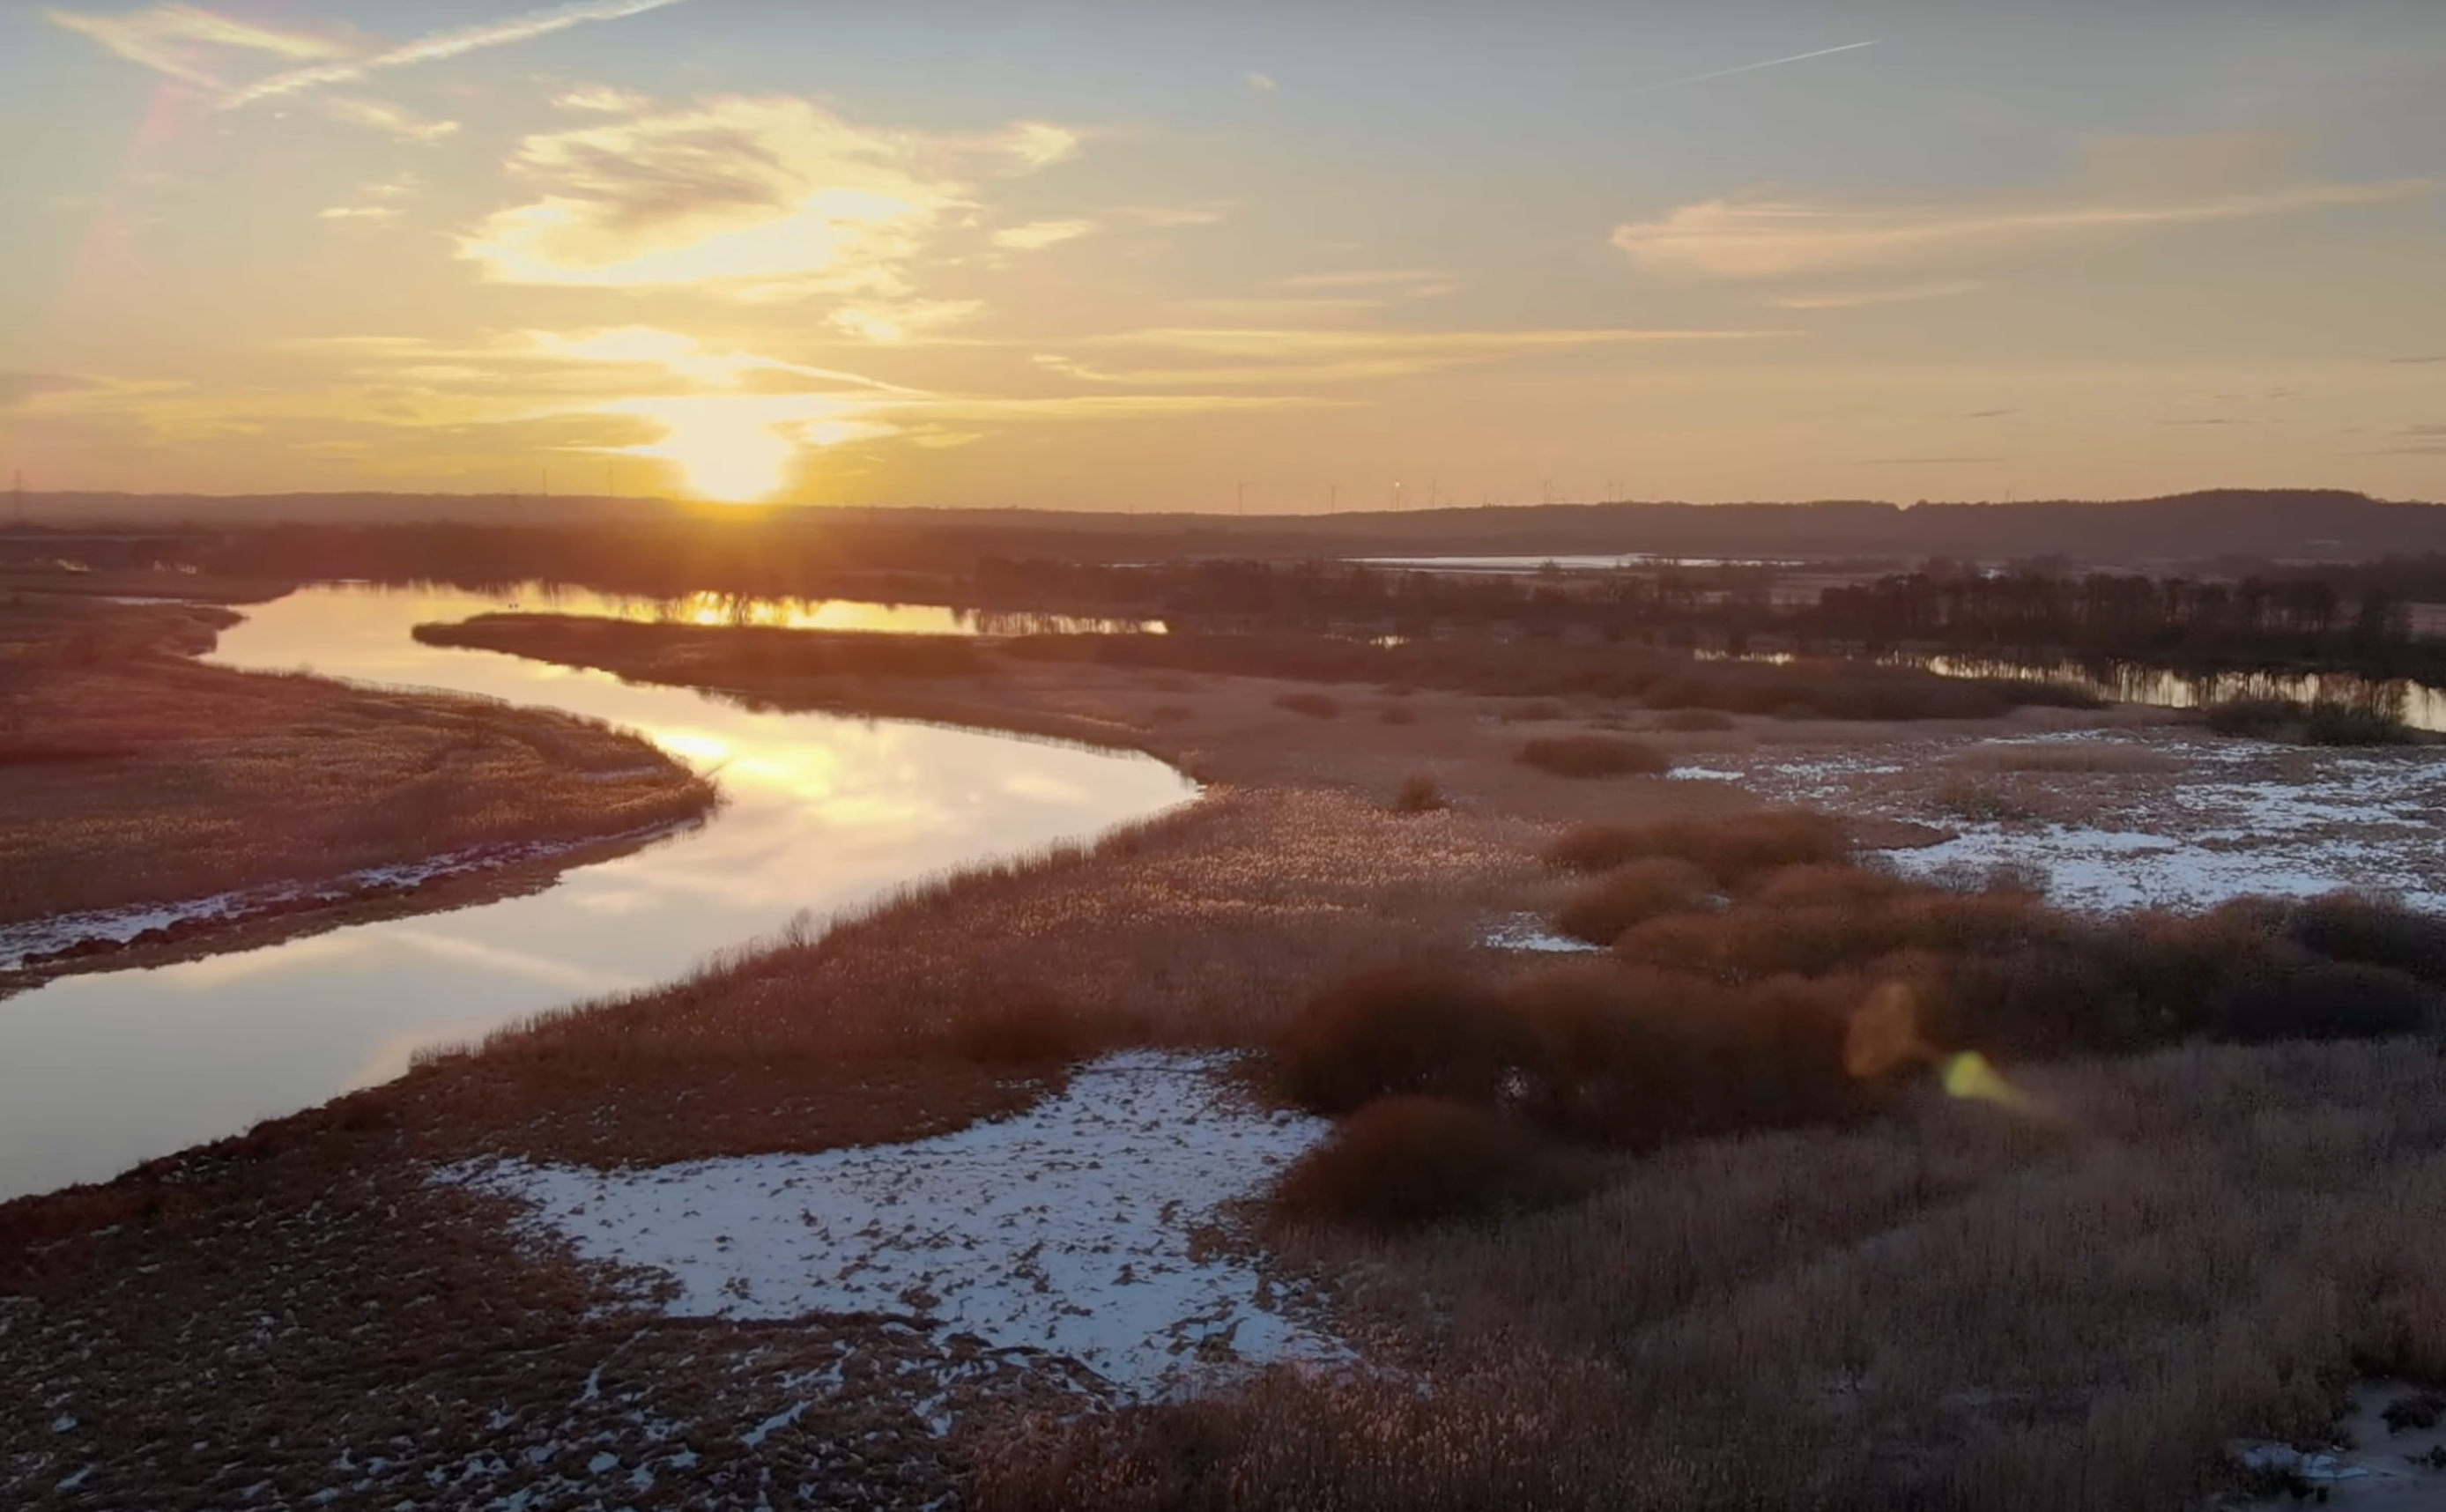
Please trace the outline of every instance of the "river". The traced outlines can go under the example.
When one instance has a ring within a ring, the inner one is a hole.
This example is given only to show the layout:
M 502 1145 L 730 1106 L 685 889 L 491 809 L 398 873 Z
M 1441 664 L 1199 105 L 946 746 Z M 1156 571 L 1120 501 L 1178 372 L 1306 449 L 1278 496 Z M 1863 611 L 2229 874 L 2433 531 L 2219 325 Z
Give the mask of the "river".
M 326 585 L 249 609 L 210 658 L 222 665 L 440 689 L 601 718 L 640 731 L 701 770 L 717 767 L 726 804 L 707 824 L 617 860 L 574 869 L 548 891 L 466 909 L 370 923 L 159 969 L 73 975 L 0 1002 L 0 1199 L 112 1176 L 129 1165 L 400 1074 L 417 1049 L 466 1039 L 562 1004 L 669 980 L 713 952 L 774 934 L 803 910 L 818 917 L 946 869 L 1092 835 L 1185 801 L 1195 786 L 1158 761 L 969 731 L 818 714 L 755 713 L 684 690 L 625 686 L 612 676 L 486 652 L 420 646 L 409 628 L 506 607 L 546 608 L 520 595 Z M 816 622 L 845 629 L 956 631 L 946 611 L 832 604 Z M 570 612 L 616 612 L 584 595 L 557 596 L 551 606 Z

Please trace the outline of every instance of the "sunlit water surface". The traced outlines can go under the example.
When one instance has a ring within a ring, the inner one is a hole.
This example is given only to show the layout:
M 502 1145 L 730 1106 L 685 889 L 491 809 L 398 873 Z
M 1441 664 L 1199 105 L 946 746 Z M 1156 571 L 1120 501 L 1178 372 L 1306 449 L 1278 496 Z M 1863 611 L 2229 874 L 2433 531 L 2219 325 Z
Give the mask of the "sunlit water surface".
M 597 717 L 639 730 L 702 769 L 718 765 L 727 805 L 708 825 L 622 859 L 576 869 L 546 892 L 467 909 L 347 928 L 267 948 L 158 969 L 71 976 L 0 1002 L 0 1198 L 108 1177 L 131 1164 L 399 1074 L 418 1048 L 456 1041 L 563 1003 L 668 980 L 716 950 L 774 933 L 803 909 L 819 915 L 947 868 L 1093 834 L 1183 801 L 1193 786 L 1157 761 L 903 723 L 808 714 L 756 714 L 681 690 L 624 686 L 613 677 L 486 652 L 419 646 L 409 627 L 510 606 L 516 596 L 323 586 L 245 611 L 247 622 L 224 633 L 214 660 L 243 669 L 292 670 L 486 695 Z M 833 604 L 822 622 L 840 628 L 931 630 L 934 612 Z M 607 606 L 566 598 L 518 606 L 597 613 Z

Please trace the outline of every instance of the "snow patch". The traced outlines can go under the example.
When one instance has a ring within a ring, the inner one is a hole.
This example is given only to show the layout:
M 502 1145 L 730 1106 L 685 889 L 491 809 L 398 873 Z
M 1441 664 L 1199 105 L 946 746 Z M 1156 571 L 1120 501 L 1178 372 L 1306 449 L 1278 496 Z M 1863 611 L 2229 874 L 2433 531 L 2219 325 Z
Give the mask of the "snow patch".
M 411 889 L 431 881 L 536 860 L 596 845 L 649 841 L 690 829 L 701 822 L 692 818 L 575 841 L 529 841 L 471 848 L 413 862 L 362 869 L 317 881 L 273 883 L 171 904 L 65 913 L 0 927 L 0 971 L 16 970 L 31 959 L 88 942 L 124 945 L 150 932 L 190 923 L 229 923 L 310 903 L 335 903 L 376 889 Z
M 1536 914 L 1519 914 L 1491 927 L 1483 936 L 1484 943 L 1492 948 L 1534 953 L 1573 954 L 1596 953 L 1599 948 L 1585 941 L 1554 934 Z
M 1231 1056 L 1137 1051 L 1113 1055 L 1078 1069 L 1064 1092 L 1018 1116 L 923 1141 L 803 1155 L 769 1155 L 614 1171 L 503 1161 L 451 1167 L 441 1178 L 512 1197 L 533 1207 L 532 1222 L 562 1238 L 585 1257 L 660 1269 L 678 1284 L 666 1308 L 672 1315 L 762 1319 L 847 1313 L 912 1314 L 947 1334 L 974 1332 L 999 1347 L 1072 1357 L 1126 1392 L 1161 1393 L 1218 1370 L 1287 1359 L 1344 1359 L 1348 1352 L 1307 1319 L 1230 1239 L 1227 1208 L 1326 1137 L 1326 1121 L 1260 1108 L 1225 1080 Z

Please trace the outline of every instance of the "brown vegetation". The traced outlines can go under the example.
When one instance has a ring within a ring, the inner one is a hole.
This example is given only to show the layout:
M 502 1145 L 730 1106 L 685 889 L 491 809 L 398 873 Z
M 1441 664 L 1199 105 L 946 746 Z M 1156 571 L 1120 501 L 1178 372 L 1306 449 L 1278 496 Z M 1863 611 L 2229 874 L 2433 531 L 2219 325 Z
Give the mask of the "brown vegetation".
M 1722 884 L 1735 884 L 1758 870 L 1793 864 L 1835 862 L 1848 858 L 1852 846 L 1840 823 L 1826 815 L 1797 811 L 1744 814 L 1714 822 L 1672 821 L 1648 825 L 1578 824 L 1566 832 L 1545 851 L 1549 863 L 1564 871 L 1602 873 L 1644 858 L 1662 857 L 1695 862 Z
M 1518 751 L 1519 762 L 1554 775 L 1574 778 L 1605 778 L 1630 775 L 1657 776 L 1671 770 L 1669 759 L 1652 747 L 1634 742 L 1602 734 L 1577 734 L 1531 740 Z
M 1715 887 L 1709 874 L 1688 861 L 1669 857 L 1650 857 L 1624 864 L 1577 888 L 1554 914 L 1555 929 L 1562 935 L 1599 946 L 1609 946 L 1632 927 L 1660 917 L 1687 910 L 1705 902 Z
M 235 672 L 193 661 L 235 616 L 223 609 L 20 598 L 0 612 L 0 924 L 68 912 L 170 902 L 524 842 L 581 842 L 694 819 L 712 803 L 712 788 L 644 740 L 597 723 L 475 699 L 367 690 L 305 676 Z
M 2235 1435 L 2322 1436 L 2344 1382 L 2362 1370 L 2437 1379 L 2446 1367 L 2446 1271 L 2430 1216 L 2446 1209 L 2438 1061 L 2383 1044 L 2273 1050 L 2194 1049 L 2020 1073 L 2039 1113 L 1927 1096 L 1866 1124 L 1686 1144 L 1618 1166 L 1601 1194 L 1548 1212 L 1388 1240 L 1348 1227 L 1312 1232 L 1302 1253 L 1353 1278 L 1343 1304 L 1382 1353 L 1433 1373 L 1276 1371 L 1225 1394 L 1075 1425 L 1035 1418 L 985 1460 L 974 1504 L 993 1512 L 1176 1508 L 1204 1512 L 1308 1507 L 1693 1512 L 1910 1507 L 1957 1512 L 2106 1512 L 2194 1506 L 2230 1481 L 2223 1446 Z
M 1976 719 L 1998 717 L 2023 706 L 2098 709 L 2101 700 L 2078 689 L 2032 680 L 1950 678 L 1914 669 L 1840 660 L 1783 663 L 1695 660 L 1685 655 L 1626 645 L 1490 639 L 1416 640 L 1390 645 L 1320 635 L 1170 634 L 1021 636 L 1005 643 L 1007 653 L 1025 659 L 1179 670 L 1322 683 L 1396 683 L 1505 698 L 1555 699 L 1572 695 L 1638 700 L 1657 709 L 1701 709 L 1782 717 L 1865 720 Z
M 1311 691 L 1302 691 L 1281 694 L 1273 701 L 1277 708 L 1316 719 L 1337 719 L 1342 711 L 1340 703 L 1330 696 Z

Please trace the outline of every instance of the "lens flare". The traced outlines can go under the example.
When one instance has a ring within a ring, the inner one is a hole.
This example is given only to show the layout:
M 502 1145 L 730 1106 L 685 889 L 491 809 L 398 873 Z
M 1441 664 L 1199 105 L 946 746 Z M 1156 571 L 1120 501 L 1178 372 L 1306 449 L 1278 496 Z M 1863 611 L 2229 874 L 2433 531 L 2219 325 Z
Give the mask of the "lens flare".
M 2048 1110 L 2040 1102 L 2012 1085 L 1984 1055 L 1974 1051 L 1948 1053 L 1929 1043 L 1920 1032 L 1918 1001 L 1910 986 L 1899 981 L 1879 984 L 1848 1023 L 1843 1053 L 1845 1068 L 1855 1080 L 1872 1080 L 1910 1064 L 1937 1067 L 1940 1084 L 1951 1098 L 1986 1103 L 2027 1115 L 2044 1115 Z
M 2033 1113 L 2040 1110 L 2040 1105 L 2027 1094 L 2011 1085 L 1984 1056 L 1976 1052 L 1962 1052 L 1946 1059 L 1940 1080 L 1948 1095 L 1958 1099 L 1988 1102 L 2017 1112 Z

